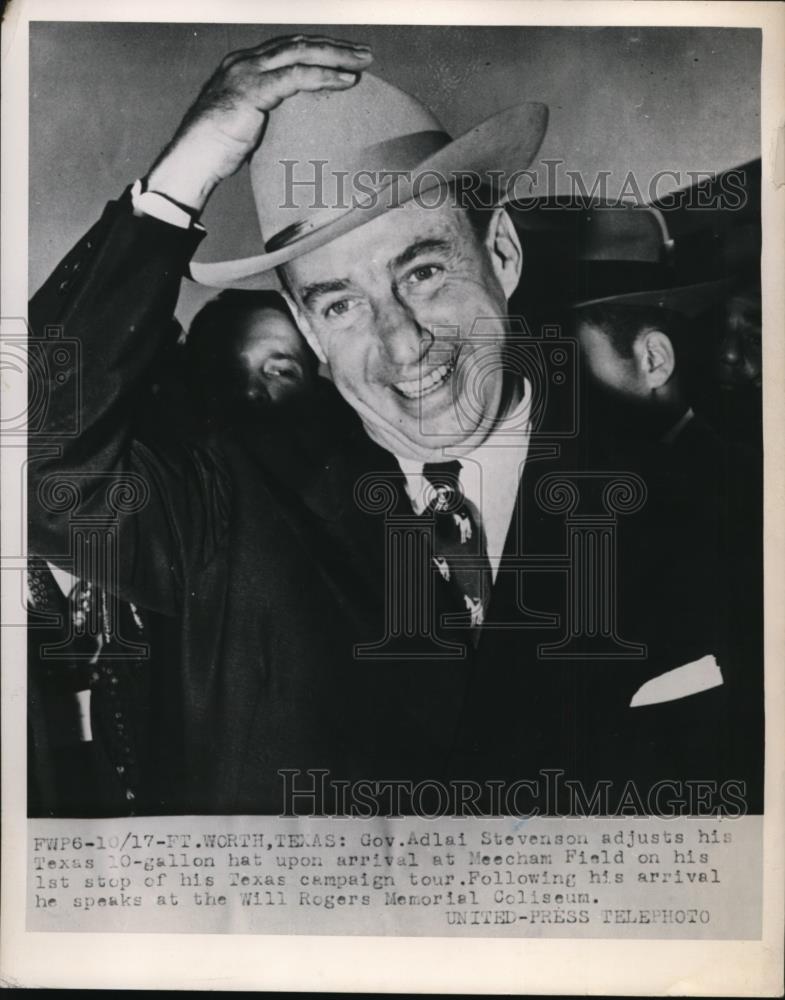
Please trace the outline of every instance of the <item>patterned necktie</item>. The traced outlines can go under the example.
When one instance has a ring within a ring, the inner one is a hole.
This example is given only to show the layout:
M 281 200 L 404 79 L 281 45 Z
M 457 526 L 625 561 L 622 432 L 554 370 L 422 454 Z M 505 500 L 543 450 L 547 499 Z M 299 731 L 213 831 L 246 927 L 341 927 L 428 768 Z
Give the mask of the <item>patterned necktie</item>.
M 445 580 L 453 586 L 464 609 L 464 621 L 455 623 L 465 625 L 479 633 L 489 601 L 492 582 L 491 566 L 487 556 L 480 527 L 462 490 L 459 478 L 462 463 L 456 461 L 441 463 L 426 463 L 423 468 L 423 475 L 429 484 L 425 491 L 426 510 L 434 517 L 434 562 Z

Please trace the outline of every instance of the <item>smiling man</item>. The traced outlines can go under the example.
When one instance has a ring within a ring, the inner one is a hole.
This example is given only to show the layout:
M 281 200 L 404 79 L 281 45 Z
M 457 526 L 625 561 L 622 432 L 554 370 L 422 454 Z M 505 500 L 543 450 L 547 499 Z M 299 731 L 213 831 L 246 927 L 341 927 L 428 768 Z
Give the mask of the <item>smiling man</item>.
M 370 437 L 393 454 L 419 460 L 442 460 L 445 447 L 464 454 L 483 442 L 501 416 L 506 303 L 521 274 L 521 248 L 509 216 L 501 209 L 495 212 L 482 242 L 465 211 L 450 204 L 428 210 L 412 201 L 399 210 L 375 220 L 355 232 L 286 265 L 285 276 L 298 319 L 328 363 L 335 385 L 361 418 Z M 495 318 L 496 336 L 486 344 L 471 339 L 478 316 Z M 479 370 L 494 373 L 476 386 Z
M 72 513 L 61 504 L 63 480 L 73 488 L 80 519 L 115 516 L 117 560 L 96 571 L 101 583 L 171 619 L 171 657 L 159 737 L 159 811 L 265 813 L 283 809 L 281 771 L 323 770 L 336 782 L 388 779 L 518 782 L 561 768 L 590 792 L 596 781 L 715 776 L 728 762 L 716 746 L 729 703 L 717 675 L 691 691 L 660 681 L 662 693 L 638 709 L 640 691 L 672 670 L 715 653 L 711 640 L 691 633 L 675 644 L 654 613 L 651 635 L 627 635 L 611 557 L 588 582 L 564 574 L 595 564 L 565 555 L 567 515 L 570 545 L 583 545 L 570 520 L 587 479 L 580 465 L 580 438 L 557 419 L 573 387 L 565 345 L 550 342 L 553 370 L 529 334 L 512 335 L 506 303 L 525 272 L 519 238 L 505 209 L 506 181 L 529 166 L 544 135 L 547 113 L 540 103 L 515 104 L 453 140 L 424 105 L 366 71 L 373 60 L 368 48 L 331 39 L 295 36 L 230 54 L 204 88 L 149 174 L 109 208 L 36 296 L 30 317 L 36 332 L 58 324 L 82 342 L 82 434 L 31 464 L 31 549 L 66 563 Z M 283 430 L 248 422 L 216 440 L 168 451 L 149 449 L 133 437 L 133 397 L 170 326 L 180 278 L 189 269 L 193 278 L 218 287 L 261 288 L 278 276 L 295 319 L 336 387 L 312 422 Z M 203 234 L 198 218 L 214 188 L 247 161 L 264 240 L 263 252 L 249 259 L 209 265 L 188 264 Z M 613 511 L 634 512 L 639 485 L 633 476 L 619 482 L 628 499 L 614 506 L 619 486 L 615 470 L 604 479 L 602 531 Z M 65 419 L 66 389 L 54 385 L 46 432 L 56 436 Z M 139 501 L 117 506 L 116 480 L 133 490 Z M 489 805 L 480 791 L 465 810 Z M 417 808 L 404 790 L 398 808 Z

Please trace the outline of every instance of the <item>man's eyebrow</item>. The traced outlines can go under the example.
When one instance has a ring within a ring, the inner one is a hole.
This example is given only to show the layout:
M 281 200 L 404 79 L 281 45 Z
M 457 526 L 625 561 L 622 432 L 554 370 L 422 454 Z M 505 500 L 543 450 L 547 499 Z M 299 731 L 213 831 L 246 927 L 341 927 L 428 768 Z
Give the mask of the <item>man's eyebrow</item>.
M 322 295 L 332 292 L 345 290 L 350 284 L 348 277 L 341 279 L 332 279 L 320 282 L 316 282 L 305 286 L 299 290 L 299 295 L 303 303 L 306 307 L 310 307 L 312 301 Z
M 426 238 L 417 241 L 411 244 L 392 261 L 393 268 L 398 268 L 410 262 L 423 253 L 436 251 L 445 252 L 449 252 L 453 250 L 453 245 L 449 240 L 441 238 Z
M 297 353 L 293 350 L 289 351 L 279 351 L 270 352 L 266 360 L 269 361 L 280 361 L 291 360 L 298 361 Z

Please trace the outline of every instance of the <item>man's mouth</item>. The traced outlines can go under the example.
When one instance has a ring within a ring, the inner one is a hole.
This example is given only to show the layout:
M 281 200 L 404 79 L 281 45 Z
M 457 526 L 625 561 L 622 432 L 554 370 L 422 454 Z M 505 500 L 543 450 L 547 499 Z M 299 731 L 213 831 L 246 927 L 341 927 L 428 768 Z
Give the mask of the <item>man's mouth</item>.
M 426 374 L 410 380 L 404 380 L 392 383 L 393 390 L 408 399 L 419 399 L 434 392 L 448 380 L 456 368 L 456 356 L 446 362 L 432 369 Z

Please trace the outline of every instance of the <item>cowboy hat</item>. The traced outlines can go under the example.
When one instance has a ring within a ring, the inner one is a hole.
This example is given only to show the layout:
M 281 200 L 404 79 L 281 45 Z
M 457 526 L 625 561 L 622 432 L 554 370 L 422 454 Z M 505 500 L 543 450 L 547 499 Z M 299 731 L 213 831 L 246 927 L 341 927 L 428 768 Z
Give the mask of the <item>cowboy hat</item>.
M 494 204 L 501 204 L 508 196 L 507 180 L 530 165 L 539 148 L 547 126 L 547 107 L 539 103 L 520 103 L 495 114 L 453 140 L 432 113 L 412 96 L 367 72 L 354 87 L 345 91 L 302 92 L 283 102 L 269 117 L 261 145 L 250 162 L 250 177 L 265 250 L 257 256 L 225 262 L 191 264 L 190 277 L 211 287 L 269 288 L 275 268 L 330 242 L 391 209 L 467 177 L 494 193 Z

